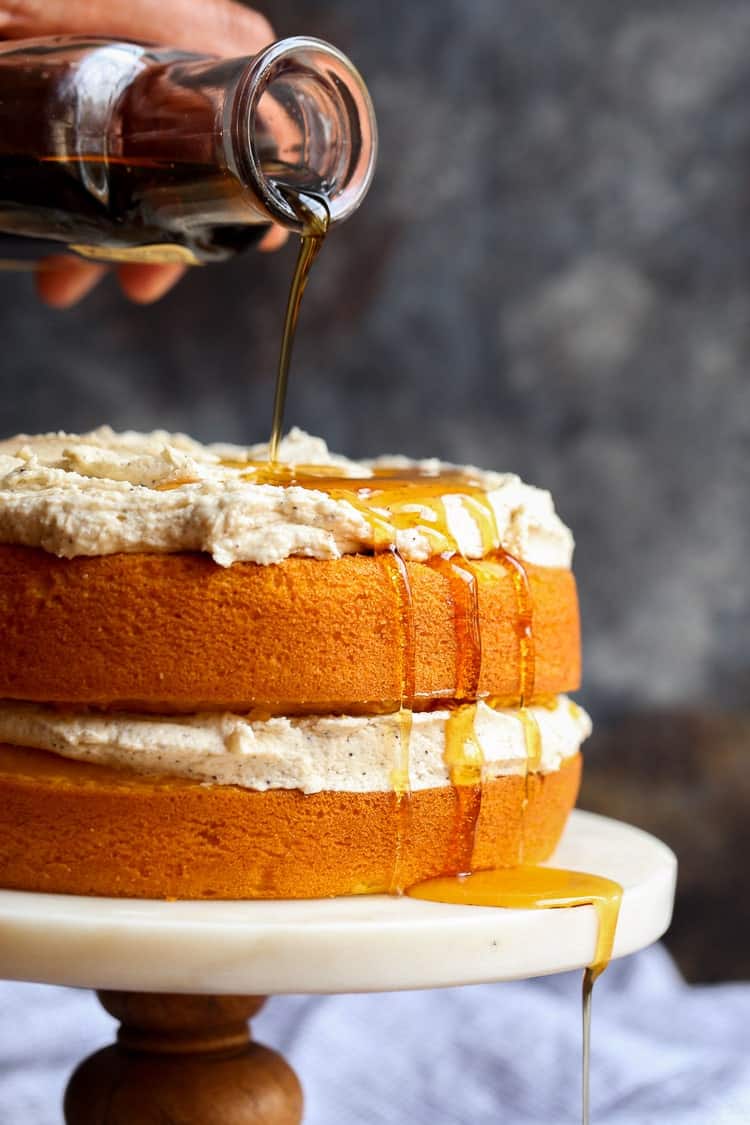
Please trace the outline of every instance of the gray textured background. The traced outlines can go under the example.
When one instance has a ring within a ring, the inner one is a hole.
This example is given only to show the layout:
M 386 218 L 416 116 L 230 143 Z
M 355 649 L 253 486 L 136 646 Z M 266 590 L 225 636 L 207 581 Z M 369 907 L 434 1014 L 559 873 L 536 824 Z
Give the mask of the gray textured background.
M 379 116 L 383 150 L 374 187 L 361 212 L 330 239 L 307 295 L 294 367 L 288 420 L 327 436 L 332 447 L 353 455 L 395 450 L 510 469 L 554 492 L 560 512 L 576 533 L 586 639 L 585 699 L 601 717 L 648 707 L 742 707 L 750 680 L 748 445 L 750 434 L 750 7 L 745 0 L 603 3 L 599 0 L 435 0 L 419 3 L 281 2 L 264 5 L 280 34 L 307 32 L 330 38 L 352 54 L 369 81 Z M 25 276 L 0 276 L 3 354 L 0 430 L 77 429 L 108 421 L 119 427 L 177 427 L 203 437 L 248 442 L 266 436 L 282 310 L 294 254 L 290 246 L 273 258 L 252 256 L 194 273 L 161 305 L 145 310 L 127 306 L 110 283 L 73 313 L 53 313 L 38 306 Z

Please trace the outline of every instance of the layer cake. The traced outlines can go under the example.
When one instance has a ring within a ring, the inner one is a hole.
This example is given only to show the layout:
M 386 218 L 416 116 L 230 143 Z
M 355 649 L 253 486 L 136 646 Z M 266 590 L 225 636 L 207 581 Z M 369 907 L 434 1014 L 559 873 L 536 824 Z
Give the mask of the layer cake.
M 38 891 L 162 898 L 275 898 L 394 892 L 433 875 L 542 861 L 552 853 L 578 792 L 581 743 L 590 731 L 588 716 L 565 695 L 580 685 L 580 640 L 570 534 L 555 513 L 550 496 L 510 475 L 395 457 L 359 463 L 331 455 L 322 441 L 295 430 L 282 442 L 279 464 L 269 466 L 266 447 L 204 446 L 182 435 L 116 433 L 104 427 L 85 435 L 20 436 L 0 444 L 0 886 Z

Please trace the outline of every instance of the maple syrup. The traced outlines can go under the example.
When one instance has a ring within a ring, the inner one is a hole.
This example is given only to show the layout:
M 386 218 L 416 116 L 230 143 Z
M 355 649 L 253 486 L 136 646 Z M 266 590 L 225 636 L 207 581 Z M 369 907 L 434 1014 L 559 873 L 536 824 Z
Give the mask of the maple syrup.
M 407 889 L 408 896 L 426 901 L 473 906 L 533 910 L 593 906 L 597 916 L 597 936 L 593 960 L 584 972 L 582 991 L 582 1125 L 589 1125 L 590 1113 L 589 1082 L 591 1030 L 591 1007 L 593 984 L 611 960 L 622 893 L 622 888 L 616 882 L 600 876 L 543 866 L 522 865 L 517 867 L 434 878 L 417 884 Z
M 396 802 L 396 828 L 390 893 L 399 894 L 404 890 L 402 873 L 405 843 L 409 836 L 411 812 L 410 750 L 413 715 L 411 703 L 415 695 L 416 638 L 412 591 L 406 564 L 396 549 L 382 551 L 379 556 L 394 594 L 400 653 L 400 694 L 391 782 Z
M 397 550 L 391 549 L 379 555 L 394 592 L 398 626 L 401 670 L 401 686 L 400 697 L 406 735 L 403 740 L 408 746 L 408 737 L 411 727 L 411 712 L 410 703 L 415 695 L 416 638 L 413 599 L 407 565 Z M 405 768 L 398 772 L 396 784 L 405 788 L 408 784 L 409 772 L 405 762 Z
M 442 555 L 456 559 L 457 566 L 472 565 L 457 555 L 457 546 L 446 509 L 445 498 L 452 498 L 479 524 L 477 513 L 482 512 L 483 548 L 489 551 L 498 547 L 498 533 L 493 511 L 484 486 L 471 472 L 456 468 L 434 469 L 415 468 L 402 471 L 391 468 L 376 467 L 369 476 L 338 475 L 333 466 L 274 463 L 269 454 L 269 460 L 232 463 L 243 469 L 242 478 L 248 482 L 301 487 L 321 491 L 337 500 L 344 500 L 362 515 L 370 526 L 374 550 L 378 552 L 391 549 L 393 532 L 406 531 L 419 528 L 428 540 L 433 558 Z
M 465 703 L 451 710 L 446 725 L 444 759 L 453 788 L 456 810 L 453 833 L 448 855 L 455 870 L 462 872 L 471 871 L 483 796 L 484 770 L 484 755 L 475 730 L 476 703 Z
M 460 555 L 437 555 L 429 560 L 429 565 L 447 579 L 449 593 L 453 607 L 456 660 L 454 698 L 457 703 L 474 702 L 478 697 L 481 677 L 482 647 L 479 618 L 478 583 L 476 572 L 468 561 Z
M 269 461 L 272 468 L 278 462 L 278 451 L 282 433 L 291 357 L 301 303 L 312 266 L 323 244 L 330 222 L 330 202 L 324 195 L 301 190 L 285 185 L 280 189 L 301 224 L 301 235 L 299 251 L 287 302 L 275 389 L 271 434 L 269 442 Z

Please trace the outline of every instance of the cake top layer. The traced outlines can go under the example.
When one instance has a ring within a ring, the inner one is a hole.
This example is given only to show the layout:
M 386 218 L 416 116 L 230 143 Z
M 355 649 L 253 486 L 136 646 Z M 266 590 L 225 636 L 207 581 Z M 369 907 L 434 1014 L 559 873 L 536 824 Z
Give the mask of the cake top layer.
M 115 432 L 105 426 L 86 434 L 20 435 L 0 443 L 0 543 L 39 547 L 61 557 L 138 553 L 207 552 L 223 567 L 242 560 L 268 565 L 294 555 L 324 559 L 395 547 L 406 560 L 421 561 L 448 552 L 479 559 L 499 548 L 520 559 L 543 566 L 570 567 L 573 548 L 572 535 L 556 515 L 550 493 L 524 484 L 516 475 L 392 456 L 359 463 L 330 453 L 324 441 L 294 428 L 281 444 L 279 464 L 269 465 L 267 446 L 203 445 L 182 434 Z

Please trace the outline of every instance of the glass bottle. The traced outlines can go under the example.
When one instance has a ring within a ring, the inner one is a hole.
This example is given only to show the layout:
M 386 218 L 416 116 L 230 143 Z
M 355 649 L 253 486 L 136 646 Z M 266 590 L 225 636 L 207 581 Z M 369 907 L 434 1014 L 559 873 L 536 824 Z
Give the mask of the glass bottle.
M 302 37 L 278 41 L 254 57 L 229 60 L 104 39 L 57 37 L 0 44 L 0 233 L 62 242 L 80 254 L 98 259 L 193 262 L 220 259 L 254 244 L 271 221 L 299 231 L 300 220 L 289 202 L 290 190 L 312 191 L 325 197 L 332 225 L 348 217 L 361 202 L 372 180 L 377 143 L 375 114 L 363 79 L 345 55 L 323 41 Z

